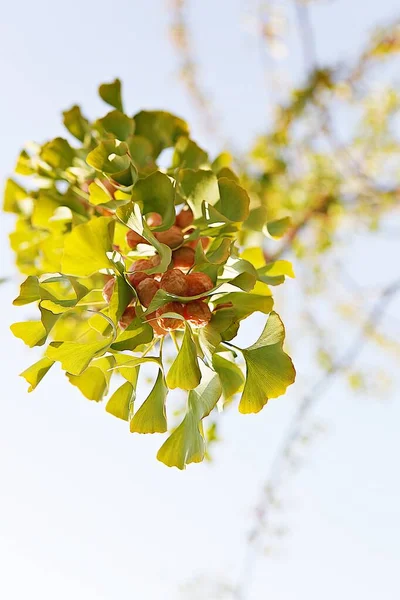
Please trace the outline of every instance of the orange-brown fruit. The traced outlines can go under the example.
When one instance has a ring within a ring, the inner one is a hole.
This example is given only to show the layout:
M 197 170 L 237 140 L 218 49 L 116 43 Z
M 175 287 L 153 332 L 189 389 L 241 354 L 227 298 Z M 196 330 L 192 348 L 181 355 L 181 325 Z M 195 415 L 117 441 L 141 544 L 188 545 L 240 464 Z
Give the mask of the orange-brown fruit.
M 140 259 L 136 261 L 130 266 L 129 270 L 130 272 L 143 271 L 150 269 L 159 265 L 161 260 L 159 256 L 160 255 L 154 255 L 154 256 L 148 259 Z
M 149 306 L 154 296 L 159 289 L 161 285 L 157 281 L 150 277 L 143 280 L 137 286 L 136 290 L 140 303 L 146 308 Z
M 195 261 L 195 250 L 191 248 L 186 246 L 182 246 L 176 250 L 172 253 L 172 258 L 173 264 L 175 268 L 186 269 L 190 269 L 194 265 Z
M 119 327 L 123 330 L 127 328 L 134 319 L 136 316 L 136 311 L 134 306 L 128 306 L 125 310 L 120 319 L 118 322 Z
M 106 283 L 103 288 L 102 293 L 105 302 L 109 303 L 114 289 L 115 283 L 115 278 L 110 278 Z
M 162 317 L 166 313 L 171 313 L 171 312 L 179 314 L 183 317 L 184 309 L 182 305 L 178 302 L 171 302 L 159 308 L 156 312 L 157 322 L 160 327 L 168 331 L 178 329 L 184 327 L 184 322 L 182 319 L 171 317 Z
M 185 206 L 176 217 L 175 224 L 177 226 L 182 229 L 185 229 L 191 225 L 194 219 L 194 216 L 192 210 L 187 206 Z
M 163 274 L 160 281 L 160 287 L 164 290 L 172 294 L 179 296 L 186 296 L 187 286 L 186 280 L 186 276 L 183 272 L 178 269 L 171 269 Z
M 135 249 L 139 243 L 148 244 L 147 240 L 134 231 L 133 230 L 129 230 L 126 234 L 126 241 L 127 243 L 130 248 Z
M 199 242 L 200 241 L 204 250 L 208 248 L 211 238 L 204 236 L 196 240 L 189 241 L 186 245 L 191 248 L 195 250 Z
M 148 213 L 146 216 L 146 220 L 149 227 L 157 227 L 161 225 L 163 220 L 161 215 L 158 213 L 154 212 L 152 213 Z
M 187 289 L 187 296 L 196 296 L 200 294 L 204 293 L 212 289 L 214 285 L 212 281 L 208 275 L 204 273 L 197 272 L 186 275 Z
M 187 321 L 191 324 L 197 327 L 203 327 L 207 325 L 211 319 L 212 314 L 208 305 L 204 302 L 200 300 L 195 300 L 197 301 L 189 302 L 184 308 L 184 316 Z
M 159 232 L 155 232 L 154 235 L 158 241 L 168 246 L 172 249 L 175 249 L 181 245 L 183 241 L 183 236 L 182 232 L 180 228 L 174 225 L 169 230 Z
M 136 271 L 127 275 L 128 279 L 131 285 L 136 289 L 139 284 L 142 281 L 146 279 L 152 278 L 151 276 L 141 271 Z
M 153 312 L 145 316 L 146 319 L 154 330 L 155 334 L 160 335 L 158 336 L 164 335 L 168 332 L 160 326 L 157 321 L 156 316 L 156 312 Z

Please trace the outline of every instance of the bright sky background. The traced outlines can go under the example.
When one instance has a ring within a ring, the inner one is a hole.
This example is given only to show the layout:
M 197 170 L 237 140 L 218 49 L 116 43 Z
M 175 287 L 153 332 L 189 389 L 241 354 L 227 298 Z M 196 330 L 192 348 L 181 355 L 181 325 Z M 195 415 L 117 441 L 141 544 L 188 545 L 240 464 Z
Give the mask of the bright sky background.
M 17 374 L 34 361 L 34 353 L 9 333 L 9 323 L 33 316 L 29 307 L 14 309 L 10 304 L 17 291 L 17 280 L 6 236 L 12 227 L 13 217 L 1 215 L 1 274 L 14 276 L 11 282 L 1 287 L 1 318 L 0 523 L 0 597 L 9 600 L 177 600 L 181 584 L 204 573 L 234 582 L 242 564 L 245 536 L 252 523 L 252 510 L 285 426 L 304 389 L 310 387 L 313 377 L 301 352 L 295 357 L 300 381 L 287 396 L 269 404 L 260 415 L 242 417 L 234 409 L 221 418 L 223 441 L 214 451 L 214 463 L 194 466 L 182 473 L 157 463 L 154 456 L 161 439 L 129 435 L 126 424 L 106 414 L 103 407 L 85 400 L 55 368 L 29 397 L 26 384 Z M 330 389 L 318 411 L 317 419 L 327 425 L 327 431 L 306 455 L 305 466 L 290 487 L 284 512 L 275 523 L 289 527 L 289 536 L 273 542 L 273 555 L 259 559 L 248 599 L 298 600 L 376 599 L 397 600 L 400 596 L 400 490 L 398 465 L 400 408 L 398 391 L 384 398 L 354 397 L 340 380 Z M 177 60 L 168 38 L 167 1 L 124 0 L 111 4 L 102 0 L 61 2 L 24 0 L 3 5 L 0 26 L 0 67 L 3 84 L 0 99 L 0 180 L 10 173 L 21 145 L 29 140 L 43 141 L 62 133 L 60 112 L 78 102 L 92 118 L 107 110 L 95 94 L 97 85 L 118 76 L 124 81 L 125 104 L 132 113 L 142 108 L 166 108 L 193 122 L 194 137 L 216 149 L 216 142 L 205 136 L 176 74 Z M 257 2 L 234 0 L 190 2 L 195 48 L 202 53 L 201 72 L 218 107 L 224 131 L 241 147 L 247 145 L 265 122 L 267 93 L 259 81 L 262 76 L 258 41 L 248 33 L 249 17 Z M 339 0 L 316 7 L 313 13 L 321 62 L 354 56 L 371 25 L 385 23 L 400 10 L 395 0 Z M 347 266 L 359 283 L 373 272 L 381 283 L 390 279 L 394 265 L 383 266 L 394 245 L 382 241 L 372 249 L 360 240 Z M 291 315 L 298 282 L 287 283 L 283 315 Z M 302 65 L 293 30 L 294 56 L 284 64 L 288 74 Z M 383 359 L 367 351 L 364 357 L 372 366 Z

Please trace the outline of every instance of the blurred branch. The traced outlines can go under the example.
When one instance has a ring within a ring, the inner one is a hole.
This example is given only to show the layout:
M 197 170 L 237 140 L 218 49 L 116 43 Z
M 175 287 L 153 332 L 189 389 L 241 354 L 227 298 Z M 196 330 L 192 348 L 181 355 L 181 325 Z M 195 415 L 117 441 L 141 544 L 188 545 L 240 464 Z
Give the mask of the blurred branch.
M 235 600 L 245 600 L 248 588 L 252 578 L 255 556 L 276 495 L 285 473 L 291 462 L 293 447 L 301 439 L 305 420 L 326 391 L 335 377 L 344 370 L 349 368 L 356 360 L 364 347 L 366 339 L 376 328 L 383 317 L 388 304 L 400 290 L 400 279 L 397 279 L 383 289 L 353 341 L 348 348 L 330 367 L 321 379 L 319 379 L 301 401 L 299 407 L 290 424 L 282 444 L 273 461 L 264 488 L 263 495 L 256 509 L 257 521 L 249 534 L 242 575 L 234 594 Z

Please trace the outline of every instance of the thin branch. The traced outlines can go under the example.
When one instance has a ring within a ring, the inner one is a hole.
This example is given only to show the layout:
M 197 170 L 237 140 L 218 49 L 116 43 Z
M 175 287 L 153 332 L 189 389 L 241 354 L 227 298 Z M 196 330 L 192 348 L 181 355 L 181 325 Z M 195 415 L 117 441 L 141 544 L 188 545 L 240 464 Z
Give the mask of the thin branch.
M 385 310 L 389 303 L 400 290 L 400 278 L 396 280 L 383 289 L 366 319 L 348 348 L 331 366 L 321 379 L 319 379 L 301 401 L 299 407 L 290 424 L 282 444 L 273 461 L 264 487 L 265 491 L 256 510 L 257 522 L 249 535 L 244 562 L 242 575 L 234 594 L 235 600 L 245 600 L 247 591 L 252 578 L 256 553 L 261 539 L 263 528 L 268 519 L 269 514 L 272 507 L 272 501 L 281 482 L 285 469 L 289 464 L 293 446 L 301 438 L 304 422 L 329 386 L 336 375 L 346 369 L 354 363 L 363 349 L 367 335 L 375 329 L 385 314 Z

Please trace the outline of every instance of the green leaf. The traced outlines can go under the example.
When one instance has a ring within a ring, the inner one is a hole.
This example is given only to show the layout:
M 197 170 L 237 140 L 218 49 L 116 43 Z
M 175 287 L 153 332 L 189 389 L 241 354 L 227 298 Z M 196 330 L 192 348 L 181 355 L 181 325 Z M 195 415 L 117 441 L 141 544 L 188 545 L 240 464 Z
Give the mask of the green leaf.
M 257 272 L 253 265 L 246 260 L 234 257 L 230 257 L 224 267 L 224 269 L 219 281 L 226 283 L 222 286 L 221 291 L 232 291 L 232 286 L 237 287 L 245 291 L 251 291 L 254 287 L 257 281 Z
M 40 156 L 42 160 L 55 169 L 60 169 L 64 170 L 71 166 L 75 153 L 75 152 L 64 138 L 59 137 L 46 143 L 41 149 Z
M 20 209 L 19 202 L 27 198 L 28 194 L 25 189 L 21 187 L 18 183 L 11 179 L 7 179 L 5 187 L 3 208 L 4 212 L 20 213 Z
M 101 183 L 93 182 L 89 186 L 89 202 L 95 206 L 109 203 L 112 199 L 111 195 Z
M 257 270 L 258 274 L 259 280 L 269 285 L 278 285 L 284 282 L 286 275 L 294 279 L 295 276 L 292 265 L 289 261 L 283 260 L 278 260 L 262 267 Z
M 265 206 L 259 206 L 249 211 L 249 215 L 243 225 L 247 229 L 251 229 L 249 230 L 261 232 L 263 229 L 267 220 L 268 210 Z
M 237 176 L 229 167 L 226 166 L 221 168 L 221 169 L 217 171 L 217 175 L 218 179 L 225 178 L 231 180 L 236 183 L 239 183 L 239 179 Z
M 201 368 L 202 376 L 200 385 L 195 389 L 190 391 L 188 395 L 187 410 L 186 414 L 183 420 L 162 446 L 158 452 L 157 459 L 170 467 L 174 466 L 180 469 L 184 469 L 187 464 L 194 462 L 200 462 L 204 459 L 205 453 L 205 441 L 203 429 L 202 419 L 209 415 L 215 406 L 222 392 L 221 386 L 218 375 L 201 362 Z
M 18 322 L 11 325 L 10 328 L 15 337 L 21 339 L 24 343 L 30 347 L 39 346 L 43 345 L 47 338 L 47 333 L 45 328 L 41 321 L 29 321 L 25 322 Z
M 212 206 L 219 202 L 220 196 L 217 177 L 212 171 L 204 170 L 183 169 L 179 174 L 180 191 L 183 197 L 188 203 L 194 214 L 195 219 L 202 218 L 202 211 L 203 201 Z
M 125 141 L 133 134 L 134 130 L 134 121 L 126 115 L 118 110 L 110 111 L 105 117 L 97 121 L 106 132 L 114 135 L 118 140 Z
M 230 399 L 243 388 L 245 380 L 244 376 L 240 368 L 233 362 L 226 357 L 227 355 L 231 355 L 231 353 L 225 353 L 225 356 L 219 353 L 215 353 L 212 360 L 214 369 L 218 373 L 222 387 L 222 394 L 225 401 Z
M 124 187 L 130 187 L 137 181 L 137 171 L 130 158 L 128 145 L 123 141 L 115 139 L 108 139 L 100 142 L 97 147 L 92 150 L 86 157 L 86 162 L 93 168 L 107 176 L 109 176 L 117 183 Z
M 62 261 L 62 272 L 66 274 L 77 276 L 87 277 L 102 269 L 111 268 L 112 264 L 106 254 L 112 250 L 112 242 L 114 223 L 112 218 L 106 217 L 97 217 L 86 223 L 76 226 L 68 236 L 66 236 Z
M 291 225 L 291 217 L 283 217 L 285 218 L 278 219 L 271 221 L 267 222 L 263 230 L 265 234 L 273 239 L 278 239 L 282 237 L 286 232 Z
M 128 380 L 117 389 L 107 402 L 106 411 L 114 416 L 123 420 L 128 421 L 133 410 L 133 404 L 135 396 L 135 388 Z
M 90 131 L 89 123 L 87 119 L 83 117 L 80 107 L 75 105 L 70 109 L 63 112 L 63 122 L 68 131 L 76 138 L 83 143 L 87 133 Z
M 234 181 L 225 177 L 218 179 L 219 194 L 220 198 L 215 205 L 215 209 L 228 218 L 232 222 L 237 222 L 244 221 L 248 216 L 250 199 L 245 189 L 240 186 Z
M 44 357 L 32 365 L 20 374 L 29 384 L 28 393 L 34 390 L 47 373 L 54 363 L 54 361 L 50 360 L 46 357 Z
M 103 101 L 120 111 L 123 112 L 122 98 L 121 91 L 121 82 L 117 77 L 113 82 L 101 84 L 99 87 L 99 94 Z
M 246 381 L 239 405 L 239 411 L 245 414 L 259 412 L 270 398 L 275 398 L 285 393 L 287 387 L 294 382 L 296 373 L 291 359 L 282 349 L 285 336 L 284 326 L 280 318 L 276 313 L 272 312 L 259 339 L 251 346 L 241 351 L 246 362 Z
M 115 324 L 117 324 L 123 313 L 133 297 L 133 293 L 131 287 L 121 275 L 116 278 L 109 306 L 109 315 Z
M 187 136 L 189 133 L 188 127 L 185 121 L 167 112 L 161 111 L 141 111 L 133 117 L 136 125 L 135 131 L 137 135 L 148 139 L 152 144 L 154 152 L 154 157 L 157 157 L 163 149 L 174 146 L 177 140 L 182 136 Z
M 138 433 L 163 433 L 167 431 L 167 423 L 165 405 L 168 392 L 163 373 L 160 369 L 155 384 L 149 395 L 134 415 L 130 422 L 130 431 Z
M 110 379 L 112 373 L 109 369 L 114 365 L 114 361 L 113 357 L 105 357 L 93 361 L 91 365 L 80 375 L 74 375 L 70 373 L 66 373 L 67 376 L 71 384 L 77 387 L 86 398 L 97 402 L 101 401 L 107 393 Z
M 116 340 L 112 343 L 111 348 L 118 351 L 127 350 L 133 350 L 143 344 L 150 342 L 153 338 L 153 329 L 146 321 L 142 321 L 138 316 L 129 325 L 129 326 L 117 336 Z
M 201 377 L 197 356 L 196 346 L 193 340 L 190 327 L 186 325 L 181 347 L 173 363 L 170 368 L 166 379 L 169 389 L 173 389 L 178 388 L 186 390 L 191 390 L 195 388 L 199 385 Z
M 192 140 L 184 136 L 177 141 L 172 161 L 172 168 L 183 167 L 181 168 L 197 169 L 206 165 L 208 161 L 208 154 L 203 150 Z
M 140 207 L 137 203 L 130 203 L 117 209 L 116 213 L 119 219 L 130 228 L 146 239 L 150 244 L 154 246 L 158 253 L 161 260 L 159 265 L 145 271 L 149 274 L 164 272 L 166 271 L 171 261 L 172 253 L 171 249 L 166 245 L 159 242 L 152 233 L 146 222 L 143 219 Z
M 46 356 L 53 361 L 59 361 L 64 370 L 73 375 L 81 375 L 85 370 L 94 358 L 104 353 L 110 345 L 110 341 L 101 340 L 97 342 L 83 343 L 69 341 L 63 342 L 52 342 L 46 350 Z
M 156 171 L 147 177 L 138 181 L 133 190 L 132 195 L 132 201 L 140 204 L 142 215 L 154 212 L 161 214 L 163 220 L 162 225 L 153 228 L 154 231 L 163 231 L 168 229 L 175 223 L 175 207 L 174 203 L 175 197 L 175 191 L 172 183 L 169 177 L 160 171 Z
M 247 318 L 250 315 L 258 311 L 266 314 L 270 313 L 273 307 L 273 300 L 271 296 L 260 295 L 242 292 L 231 292 L 233 293 L 228 293 L 213 301 L 216 305 L 223 303 L 224 304 L 230 302 L 233 304 L 233 308 L 235 312 L 236 317 L 240 320 Z
M 20 292 L 17 298 L 13 301 L 13 305 L 20 306 L 28 304 L 36 301 L 41 299 L 41 295 L 40 290 L 38 279 L 36 276 L 28 276 L 26 280 L 21 284 L 20 288 Z

